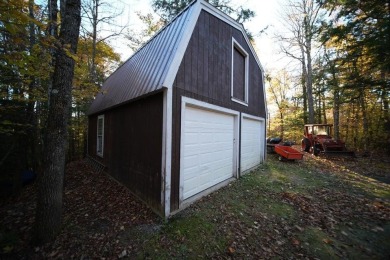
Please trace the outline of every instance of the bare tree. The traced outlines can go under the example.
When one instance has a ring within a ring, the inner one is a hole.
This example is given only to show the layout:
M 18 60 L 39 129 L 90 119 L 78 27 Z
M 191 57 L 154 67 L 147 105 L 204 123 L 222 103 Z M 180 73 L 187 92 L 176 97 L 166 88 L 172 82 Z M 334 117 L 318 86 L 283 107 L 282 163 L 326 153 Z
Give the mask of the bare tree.
M 277 37 L 281 45 L 281 51 L 289 57 L 294 59 L 300 62 L 302 70 L 302 77 L 301 81 L 304 98 L 304 113 L 306 113 L 306 100 L 307 102 L 308 118 L 307 123 L 314 123 L 315 119 L 314 112 L 313 89 L 313 83 L 312 50 L 313 42 L 317 34 L 317 26 L 320 16 L 321 7 L 312 0 L 290 0 L 285 7 L 284 13 L 282 15 L 283 23 L 288 31 L 286 36 L 282 35 L 278 35 Z
M 142 28 L 138 27 L 137 29 L 130 29 L 124 37 L 129 41 L 128 46 L 134 51 L 138 50 L 144 44 L 164 26 L 166 22 L 160 17 L 155 17 L 152 13 L 148 13 L 144 15 L 139 12 L 135 13 L 139 19 L 142 23 Z
M 82 28 L 83 34 L 87 37 L 91 37 L 92 41 L 90 63 L 90 71 L 91 81 L 96 84 L 97 83 L 96 62 L 96 58 L 97 44 L 100 42 L 105 41 L 111 38 L 121 35 L 123 31 L 127 25 L 123 26 L 119 25 L 115 23 L 115 18 L 119 17 L 122 13 L 122 11 L 119 11 L 111 6 L 109 2 L 106 2 L 102 0 L 87 0 L 82 6 L 82 18 L 87 21 L 82 24 Z M 107 25 L 115 29 L 110 29 L 110 31 L 106 31 L 103 33 L 102 25 Z

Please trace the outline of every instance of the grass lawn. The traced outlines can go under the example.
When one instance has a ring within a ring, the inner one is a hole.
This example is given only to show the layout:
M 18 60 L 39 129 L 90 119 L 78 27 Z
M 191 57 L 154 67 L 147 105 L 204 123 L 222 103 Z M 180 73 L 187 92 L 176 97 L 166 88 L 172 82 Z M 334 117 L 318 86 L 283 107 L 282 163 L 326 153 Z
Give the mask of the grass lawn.
M 390 192 L 389 185 L 381 183 L 348 170 L 344 165 L 335 168 L 333 161 L 311 157 L 302 162 L 280 162 L 271 155 L 266 164 L 226 187 L 204 198 L 189 208 L 183 211 L 161 226 L 160 230 L 152 234 L 140 234 L 139 240 L 143 241 L 142 250 L 136 255 L 140 258 L 162 259 L 177 258 L 224 258 L 228 257 L 249 258 L 267 258 L 280 257 L 284 258 L 309 257 L 325 259 L 346 258 L 388 259 L 390 255 L 390 231 L 389 206 Z
M 304 160 L 296 162 L 279 162 L 276 156 L 269 155 L 267 162 L 262 166 L 225 187 L 203 198 L 165 222 L 156 217 L 151 211 L 140 203 L 125 189 L 102 174 L 93 173 L 84 162 L 69 166 L 77 169 L 84 168 L 76 172 L 65 188 L 65 210 L 63 231 L 56 241 L 40 248 L 30 248 L 28 242 L 34 208 L 22 210 L 31 196 L 22 196 L 1 204 L 0 213 L 5 216 L 0 223 L 0 257 L 65 258 L 100 258 L 160 259 L 237 258 L 241 259 L 282 258 L 359 259 L 390 259 L 390 185 L 386 183 L 390 174 L 390 162 L 374 161 L 368 157 L 351 160 L 331 160 L 305 155 Z

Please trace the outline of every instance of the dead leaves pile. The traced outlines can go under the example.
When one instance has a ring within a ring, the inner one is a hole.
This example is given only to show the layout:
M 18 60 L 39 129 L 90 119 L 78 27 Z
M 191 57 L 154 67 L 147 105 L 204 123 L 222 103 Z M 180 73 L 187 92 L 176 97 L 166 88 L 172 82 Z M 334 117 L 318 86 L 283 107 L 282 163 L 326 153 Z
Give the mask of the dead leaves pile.
M 54 242 L 45 245 L 41 247 L 30 247 L 31 231 L 34 222 L 35 206 L 35 184 L 26 188 L 20 196 L 12 198 L 0 206 L 1 223 L 0 230 L 2 236 L 16 237 L 13 241 L 6 243 L 0 249 L 0 256 L 15 258 L 23 258 L 27 256 L 38 259 L 45 258 L 99 258 L 103 257 L 110 258 L 125 257 L 137 250 L 137 244 L 122 239 L 124 233 L 133 228 L 140 225 L 154 225 L 160 221 L 155 214 L 137 199 L 124 187 L 104 174 L 96 172 L 84 161 L 69 163 L 65 176 L 64 199 L 63 230 Z
M 373 222 L 390 221 L 390 206 L 387 202 L 378 199 L 373 201 L 358 195 L 354 196 L 338 191 L 322 189 L 314 191 L 310 197 L 294 193 L 285 192 L 281 194 L 281 199 L 298 208 L 301 214 L 301 218 L 306 225 L 316 226 L 328 231 L 332 231 L 336 225 L 343 223 L 349 223 L 353 222 L 365 228 L 365 223 Z

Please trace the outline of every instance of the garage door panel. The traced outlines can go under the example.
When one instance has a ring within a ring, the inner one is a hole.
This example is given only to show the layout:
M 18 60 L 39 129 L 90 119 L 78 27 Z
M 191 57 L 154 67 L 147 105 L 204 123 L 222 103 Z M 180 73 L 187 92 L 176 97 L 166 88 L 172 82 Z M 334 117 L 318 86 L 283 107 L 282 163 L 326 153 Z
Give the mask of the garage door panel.
M 185 135 L 185 139 L 189 140 L 188 141 L 187 145 L 196 144 L 198 141 L 198 133 L 194 133 L 196 132 L 192 133 L 186 133 Z
M 199 136 L 198 135 L 200 141 L 205 143 L 209 143 L 213 142 L 213 134 L 211 133 L 200 133 Z
M 233 176 L 234 116 L 226 114 L 188 106 L 184 110 L 182 130 L 183 135 L 182 142 L 181 176 L 183 188 L 182 197 L 184 199 L 188 198 L 225 180 Z
M 242 121 L 241 145 L 241 171 L 243 172 L 251 168 L 256 166 L 261 163 L 261 159 L 262 155 L 261 150 L 261 141 L 262 125 L 261 121 L 256 120 L 247 118 L 244 117 Z
M 197 167 L 198 163 L 198 155 L 194 154 L 196 155 L 190 155 L 184 158 L 184 164 L 186 168 L 190 168 Z

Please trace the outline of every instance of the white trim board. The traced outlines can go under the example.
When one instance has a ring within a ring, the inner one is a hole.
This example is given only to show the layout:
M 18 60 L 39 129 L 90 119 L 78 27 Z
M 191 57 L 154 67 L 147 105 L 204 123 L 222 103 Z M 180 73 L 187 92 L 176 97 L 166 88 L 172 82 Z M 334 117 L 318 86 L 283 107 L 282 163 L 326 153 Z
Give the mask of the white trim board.
M 234 37 L 232 37 L 231 54 L 231 100 L 235 102 L 243 105 L 248 106 L 249 100 L 249 70 L 249 56 L 247 52 L 245 50 Z M 239 52 L 241 52 L 242 56 L 244 56 L 245 67 L 244 84 L 244 89 L 245 93 L 244 94 L 244 99 L 246 100 L 241 100 L 234 97 L 234 49 L 237 48 Z
M 259 121 L 265 121 L 265 119 L 261 117 L 250 115 L 245 113 L 241 113 L 241 115 L 243 118 L 247 118 Z
M 105 119 L 104 114 L 102 114 L 97 117 L 97 123 L 96 140 L 96 153 L 98 156 L 103 158 L 104 152 L 104 139 L 105 125 Z M 101 147 L 101 151 L 99 154 L 99 120 L 102 120 L 102 130 L 101 134 L 102 138 L 101 143 L 102 141 Z
M 172 155 L 171 151 L 172 147 L 172 94 L 173 90 L 165 88 L 163 98 L 163 121 L 162 152 L 162 168 L 161 172 L 162 176 L 161 193 L 161 203 L 163 207 L 164 211 L 164 216 L 167 217 L 170 215 L 170 209 L 171 187 L 171 165 Z
M 188 104 L 192 106 L 202 108 L 208 110 L 226 113 L 227 114 L 237 115 L 237 117 L 240 113 L 237 111 L 230 109 L 222 107 L 205 102 L 190 98 L 183 96 L 182 97 L 182 106 L 184 102 L 185 106 L 186 105 Z M 183 110 L 183 106 L 182 107 Z

